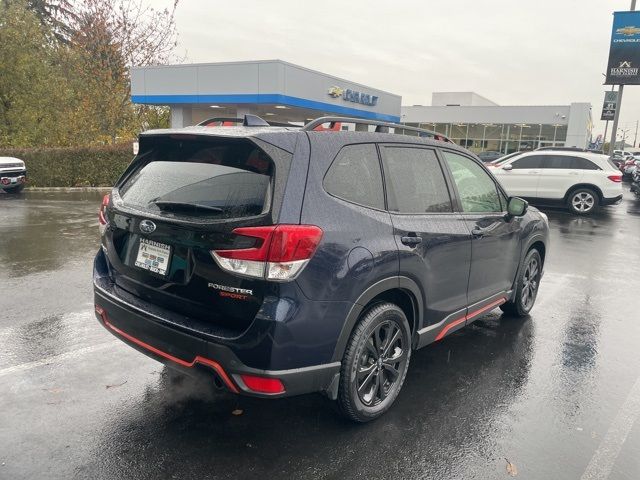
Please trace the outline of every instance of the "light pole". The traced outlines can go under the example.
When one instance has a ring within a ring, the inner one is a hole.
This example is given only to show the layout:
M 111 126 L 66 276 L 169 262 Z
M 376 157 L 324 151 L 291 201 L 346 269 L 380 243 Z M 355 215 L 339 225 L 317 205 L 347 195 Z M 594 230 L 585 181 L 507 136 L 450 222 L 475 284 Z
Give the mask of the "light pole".
M 620 130 L 622 133 L 621 137 L 622 139 L 622 145 L 621 150 L 624 151 L 625 149 L 626 140 L 627 132 L 629 131 L 628 127 L 627 129 L 620 129 Z

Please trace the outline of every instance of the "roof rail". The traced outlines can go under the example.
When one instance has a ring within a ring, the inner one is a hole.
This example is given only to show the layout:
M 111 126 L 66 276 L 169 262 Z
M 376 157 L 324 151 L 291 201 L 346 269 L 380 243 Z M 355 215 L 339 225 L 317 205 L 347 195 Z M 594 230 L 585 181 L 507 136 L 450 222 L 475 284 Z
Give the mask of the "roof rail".
M 313 120 L 302 127 L 302 131 L 312 131 L 316 128 L 326 123 L 348 123 L 369 125 L 376 126 L 375 131 L 379 133 L 389 133 L 389 128 L 393 128 L 396 135 L 400 129 L 404 136 L 406 131 L 417 132 L 419 137 L 426 137 L 446 142 L 453 143 L 449 138 L 439 133 L 421 128 L 409 126 L 401 124 L 381 121 L 364 119 L 352 117 L 326 116 Z

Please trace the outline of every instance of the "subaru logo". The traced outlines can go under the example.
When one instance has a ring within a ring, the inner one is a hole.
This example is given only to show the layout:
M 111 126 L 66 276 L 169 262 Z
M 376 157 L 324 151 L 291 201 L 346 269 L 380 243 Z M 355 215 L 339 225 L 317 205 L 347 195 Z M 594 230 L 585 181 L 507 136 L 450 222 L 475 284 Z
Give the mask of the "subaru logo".
M 152 233 L 156 230 L 156 226 L 155 223 L 150 220 L 145 219 L 140 222 L 139 226 L 140 230 L 144 233 Z

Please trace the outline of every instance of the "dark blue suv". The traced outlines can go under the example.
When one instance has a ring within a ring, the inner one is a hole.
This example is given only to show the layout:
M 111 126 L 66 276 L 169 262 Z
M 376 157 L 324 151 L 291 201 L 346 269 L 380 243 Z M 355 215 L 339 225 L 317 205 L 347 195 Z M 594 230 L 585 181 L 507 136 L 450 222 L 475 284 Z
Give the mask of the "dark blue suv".
M 96 316 L 109 331 L 139 351 L 187 373 L 203 370 L 217 385 L 235 393 L 272 398 L 322 391 L 352 420 L 364 422 L 378 417 L 394 403 L 405 378 L 412 350 L 440 340 L 497 307 L 516 316 L 527 315 L 535 302 L 547 250 L 548 226 L 546 217 L 519 198 L 510 198 L 477 157 L 435 133 L 398 125 L 339 118 L 321 118 L 301 128 L 271 126 L 257 117 L 246 116 L 243 125 L 227 127 L 194 127 L 146 132 L 140 136 L 139 152 L 104 202 L 100 214 L 103 245 L 95 260 L 94 283 Z M 357 131 L 336 131 L 336 123 L 359 123 Z

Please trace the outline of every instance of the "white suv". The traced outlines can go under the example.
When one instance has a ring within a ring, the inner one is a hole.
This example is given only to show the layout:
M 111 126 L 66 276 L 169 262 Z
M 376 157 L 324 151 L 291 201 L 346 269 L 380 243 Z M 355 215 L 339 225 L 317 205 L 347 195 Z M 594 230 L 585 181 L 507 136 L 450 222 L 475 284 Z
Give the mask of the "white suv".
M 531 200 L 535 204 L 564 204 L 575 214 L 589 214 L 597 210 L 599 206 L 617 204 L 622 198 L 622 174 L 606 155 L 583 152 L 548 150 L 550 151 L 535 151 L 519 154 L 501 162 L 500 160 L 488 166 L 510 195 L 523 197 Z

